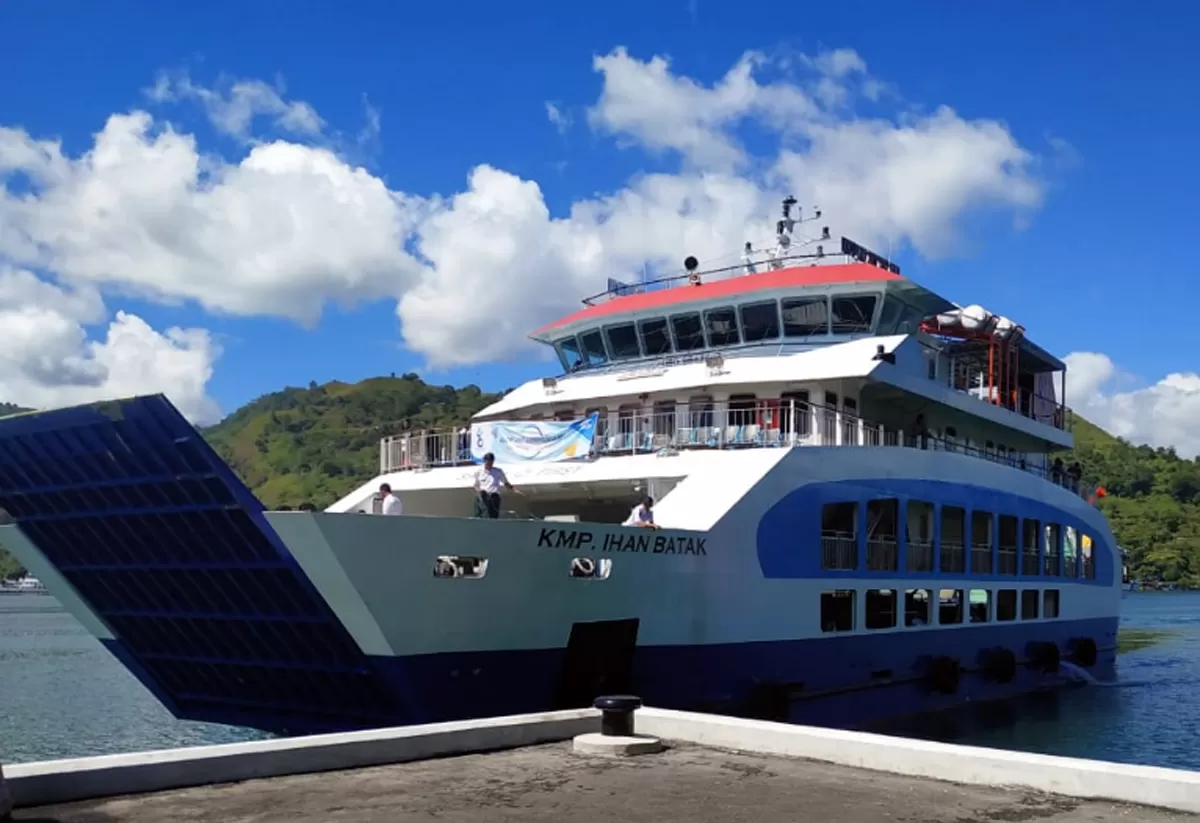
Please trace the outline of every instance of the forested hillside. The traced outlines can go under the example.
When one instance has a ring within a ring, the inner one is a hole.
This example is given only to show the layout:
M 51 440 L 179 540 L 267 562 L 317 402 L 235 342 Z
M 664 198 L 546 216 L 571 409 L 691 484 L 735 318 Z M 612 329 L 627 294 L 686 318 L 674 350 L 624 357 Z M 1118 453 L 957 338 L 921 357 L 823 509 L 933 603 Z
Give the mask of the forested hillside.
M 429 386 L 414 374 L 398 377 L 369 379 L 353 385 L 339 382 L 287 389 L 264 396 L 243 407 L 204 433 L 215 448 L 267 506 L 296 506 L 309 501 L 322 508 L 377 473 L 379 438 L 399 431 L 406 424 L 413 429 L 459 425 L 497 398 L 475 387 Z M 1200 462 L 1180 458 L 1173 450 L 1130 445 L 1076 416 L 1072 424 L 1078 447 L 1066 462 L 1077 459 L 1083 466 L 1086 481 L 1104 487 L 1108 494 L 1098 502 L 1110 520 L 1119 543 L 1129 551 L 1132 575 L 1200 588 Z M 16 572 L 15 562 L 0 551 L 0 577 Z M 20 409 L 0 403 L 0 414 Z
M 1085 481 L 1104 488 L 1108 495 L 1099 500 L 1099 505 L 1109 519 L 1118 541 L 1129 553 L 1130 576 L 1150 580 L 1160 580 L 1194 588 L 1200 587 L 1200 461 L 1183 459 L 1173 449 L 1134 445 L 1110 435 L 1076 415 L 1072 424 L 1077 446 L 1071 459 L 1077 459 L 1083 467 Z
M 379 438 L 399 432 L 406 423 L 412 430 L 461 424 L 498 397 L 471 385 L 460 389 L 449 386 L 429 386 L 414 374 L 394 378 L 377 378 L 353 384 L 334 382 L 319 386 L 314 383 L 306 389 L 290 388 L 257 399 L 205 432 L 207 439 L 267 506 L 296 506 L 309 501 L 321 509 L 379 473 Z

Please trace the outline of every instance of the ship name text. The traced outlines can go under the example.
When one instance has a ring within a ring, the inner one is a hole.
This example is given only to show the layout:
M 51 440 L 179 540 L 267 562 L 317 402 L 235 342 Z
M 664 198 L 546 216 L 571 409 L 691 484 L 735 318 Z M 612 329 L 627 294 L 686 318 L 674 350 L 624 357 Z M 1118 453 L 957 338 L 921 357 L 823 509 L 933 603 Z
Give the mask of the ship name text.
M 705 538 L 659 535 L 644 529 L 636 529 L 637 533 L 596 535 L 590 531 L 584 530 L 552 528 L 542 528 L 537 543 L 539 548 L 563 548 L 575 550 L 593 550 L 620 552 L 637 552 L 661 554 L 677 554 L 707 556 Z

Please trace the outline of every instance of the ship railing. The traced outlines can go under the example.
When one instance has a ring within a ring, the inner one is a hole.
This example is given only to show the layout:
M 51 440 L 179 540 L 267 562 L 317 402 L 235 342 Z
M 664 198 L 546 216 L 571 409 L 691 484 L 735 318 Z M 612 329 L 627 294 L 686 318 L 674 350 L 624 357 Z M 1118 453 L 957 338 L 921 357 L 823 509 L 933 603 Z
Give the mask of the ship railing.
M 599 418 L 588 457 L 659 453 L 693 449 L 731 449 L 806 446 L 847 446 L 902 447 L 955 452 L 1028 471 L 1086 496 L 1086 491 L 1072 478 L 1041 465 L 1026 462 L 1025 457 L 994 447 L 979 447 L 968 441 L 940 436 L 933 432 L 908 430 L 872 423 L 848 411 L 792 400 L 772 401 L 759 399 L 741 407 L 733 403 L 675 404 L 668 409 L 623 408 Z M 452 428 L 408 431 L 382 438 L 380 445 L 380 474 L 473 464 L 470 426 Z
M 1017 575 L 1017 552 L 1015 546 L 1000 546 L 998 553 L 998 574 L 1003 575 Z
M 933 572 L 933 557 L 934 551 L 932 542 L 924 539 L 908 539 L 907 544 L 907 562 L 908 570 L 914 572 Z
M 956 573 L 960 574 L 965 572 L 965 560 L 964 545 L 961 540 L 943 539 L 940 545 L 940 564 L 942 573 Z
M 872 571 L 895 571 L 897 567 L 897 542 L 896 537 L 882 536 L 868 538 L 866 547 L 867 551 L 867 570 Z
M 971 548 L 971 573 L 976 574 L 992 574 L 992 551 L 990 543 L 977 542 L 973 542 Z
M 1060 554 L 1051 552 L 1047 552 L 1044 556 L 1043 561 L 1043 574 L 1047 576 L 1059 576 L 1060 572 L 1060 567 L 1062 559 Z
M 1022 552 L 1021 575 L 1038 575 L 1039 571 L 1039 557 L 1036 549 L 1032 550 L 1026 550 Z
M 821 536 L 822 552 L 822 567 L 826 569 L 843 570 L 853 570 L 857 568 L 857 554 L 858 548 L 857 537 L 851 533 L 832 531 L 823 531 Z

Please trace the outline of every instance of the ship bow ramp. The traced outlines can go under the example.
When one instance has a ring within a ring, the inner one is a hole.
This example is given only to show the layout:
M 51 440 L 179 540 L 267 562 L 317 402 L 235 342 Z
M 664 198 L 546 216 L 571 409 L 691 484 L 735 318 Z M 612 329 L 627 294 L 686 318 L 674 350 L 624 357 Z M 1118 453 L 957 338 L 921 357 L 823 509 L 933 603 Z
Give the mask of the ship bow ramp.
M 158 395 L 0 418 L 0 541 L 130 670 L 178 717 L 258 727 L 273 731 L 359 728 L 403 719 L 411 708 L 333 613 L 264 516 L 263 506 L 167 399 Z

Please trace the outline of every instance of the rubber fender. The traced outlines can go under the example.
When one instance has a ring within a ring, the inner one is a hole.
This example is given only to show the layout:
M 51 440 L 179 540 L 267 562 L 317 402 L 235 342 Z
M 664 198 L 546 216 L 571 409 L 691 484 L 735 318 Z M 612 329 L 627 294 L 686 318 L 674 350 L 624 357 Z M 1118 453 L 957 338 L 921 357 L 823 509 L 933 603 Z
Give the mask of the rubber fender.
M 1000 683 L 1007 683 L 1012 681 L 1016 675 L 1017 665 L 1016 655 L 1010 650 L 1002 647 L 998 647 L 984 650 L 981 654 L 981 671 L 987 679 Z
M 1074 638 L 1070 644 L 1073 660 L 1084 667 L 1091 667 L 1096 664 L 1098 657 L 1098 652 L 1097 645 L 1094 639 L 1089 637 Z
M 1056 643 L 1045 641 L 1036 641 L 1028 644 L 1027 649 L 1027 656 L 1032 666 L 1048 673 L 1053 673 L 1059 670 L 1061 659 L 1061 653 Z
M 930 663 L 927 677 L 930 685 L 934 691 L 944 694 L 953 694 L 958 690 L 961 674 L 961 669 L 958 661 L 952 657 L 940 656 L 934 658 Z

